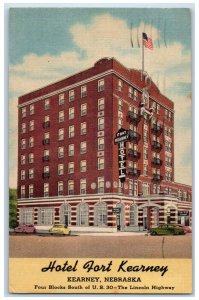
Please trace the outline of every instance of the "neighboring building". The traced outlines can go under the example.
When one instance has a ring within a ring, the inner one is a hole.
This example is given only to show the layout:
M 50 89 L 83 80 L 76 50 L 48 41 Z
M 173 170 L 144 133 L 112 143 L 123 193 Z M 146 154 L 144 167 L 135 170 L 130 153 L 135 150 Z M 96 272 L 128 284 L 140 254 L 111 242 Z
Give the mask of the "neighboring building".
M 54 223 L 66 223 L 70 226 L 92 226 L 112 228 L 120 227 L 121 230 L 142 230 L 165 223 L 180 223 L 192 226 L 192 196 L 191 187 L 174 181 L 174 103 L 162 94 L 154 83 L 145 75 L 141 76 L 140 71 L 126 68 L 115 59 L 103 58 L 95 63 L 93 67 L 69 77 L 19 97 L 18 174 L 18 223 L 33 223 L 37 225 L 50 225 Z M 130 137 L 126 144 L 126 160 L 123 165 L 126 169 L 125 181 L 121 182 L 118 178 L 118 145 L 114 144 L 115 135 L 121 127 L 128 130 Z M 113 207 L 120 207 L 120 213 L 116 214 L 112 212 Z

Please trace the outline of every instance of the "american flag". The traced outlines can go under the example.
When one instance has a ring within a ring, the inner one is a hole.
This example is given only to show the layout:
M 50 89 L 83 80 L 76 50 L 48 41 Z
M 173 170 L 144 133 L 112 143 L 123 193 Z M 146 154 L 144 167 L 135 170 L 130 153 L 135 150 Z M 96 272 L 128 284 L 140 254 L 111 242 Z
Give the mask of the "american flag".
M 146 33 L 144 33 L 142 34 L 143 40 L 143 42 L 145 47 L 150 49 L 153 50 L 153 44 L 152 39 L 148 37 Z

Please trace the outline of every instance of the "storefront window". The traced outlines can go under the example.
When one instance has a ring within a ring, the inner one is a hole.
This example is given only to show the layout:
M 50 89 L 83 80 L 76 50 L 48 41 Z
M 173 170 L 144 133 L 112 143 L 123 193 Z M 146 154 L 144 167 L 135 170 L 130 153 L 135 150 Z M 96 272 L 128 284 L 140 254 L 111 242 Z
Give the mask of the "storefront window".
M 78 216 L 79 224 L 77 225 L 82 226 L 88 226 L 88 210 L 89 212 L 88 204 L 84 203 L 80 203 L 78 206 Z
M 23 208 L 25 209 L 20 209 L 20 224 L 34 224 L 34 209 L 32 208 L 26 208 L 28 209 Z
M 105 203 L 103 202 L 99 202 L 99 203 L 95 205 L 95 226 L 106 226 L 107 224 L 107 207 Z

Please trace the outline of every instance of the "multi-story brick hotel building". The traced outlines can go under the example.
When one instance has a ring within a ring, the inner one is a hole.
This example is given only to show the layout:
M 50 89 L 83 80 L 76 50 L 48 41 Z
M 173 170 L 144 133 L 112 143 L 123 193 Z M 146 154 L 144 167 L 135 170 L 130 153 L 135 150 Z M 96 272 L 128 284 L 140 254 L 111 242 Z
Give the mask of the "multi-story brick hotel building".
M 142 230 L 165 223 L 179 223 L 191 225 L 192 219 L 191 213 L 192 207 L 191 187 L 174 181 L 174 103 L 161 93 L 158 88 L 148 77 L 137 70 L 126 68 L 115 59 L 103 58 L 95 63 L 93 67 L 69 77 L 19 97 L 18 174 L 18 223 L 32 223 L 36 225 L 50 225 L 54 223 L 66 223 L 70 226 L 83 227 L 87 230 L 98 230 L 103 227 L 107 230 L 114 230 L 118 227 L 122 230 Z M 122 170 L 124 174 L 123 181 L 119 180 L 118 163 L 118 154 L 121 149 L 113 142 L 120 127 L 128 131 L 128 140 L 123 143 L 123 157 Z

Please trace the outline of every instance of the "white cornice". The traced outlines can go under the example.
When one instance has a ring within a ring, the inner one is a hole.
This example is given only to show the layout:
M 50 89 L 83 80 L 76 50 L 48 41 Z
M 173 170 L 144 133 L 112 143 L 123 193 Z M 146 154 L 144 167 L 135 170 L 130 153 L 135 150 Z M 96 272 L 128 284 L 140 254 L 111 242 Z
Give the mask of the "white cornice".
M 31 100 L 18 105 L 19 109 L 20 108 L 24 106 L 29 105 L 41 100 L 46 99 L 53 96 L 64 92 L 87 83 L 108 75 L 113 74 L 117 76 L 127 83 L 129 85 L 141 92 L 143 90 L 131 82 L 114 70 L 112 69 L 111 69 L 107 71 L 94 76 L 90 77 L 87 79 L 80 81 L 79 82 L 68 86 L 63 88 L 39 97 L 35 98 Z M 151 99 L 170 111 L 173 112 L 175 111 L 171 109 L 164 105 L 156 99 L 150 96 Z M 33 91 L 31 92 L 21 96 L 22 97 L 36 91 Z M 47 85 L 40 88 L 42 89 L 49 86 L 51 85 Z M 52 85 L 56 83 L 58 83 L 57 82 L 50 84 Z M 169 101 L 174 102 L 172 101 L 168 99 Z M 41 89 L 36 90 L 37 91 Z

